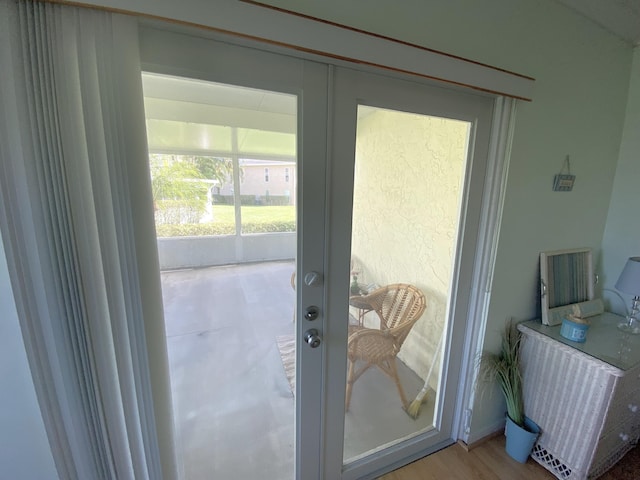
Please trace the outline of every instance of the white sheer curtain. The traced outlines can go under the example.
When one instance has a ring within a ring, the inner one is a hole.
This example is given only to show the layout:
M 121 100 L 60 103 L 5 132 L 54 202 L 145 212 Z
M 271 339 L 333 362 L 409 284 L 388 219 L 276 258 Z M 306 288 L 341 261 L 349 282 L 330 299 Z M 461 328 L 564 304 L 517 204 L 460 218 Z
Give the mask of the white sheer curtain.
M 151 196 L 140 179 L 148 175 L 136 19 L 124 16 L 67 6 L 19 0 L 0 0 L 0 192 L 2 196 L 0 218 L 25 344 L 56 465 L 61 478 L 98 479 L 171 479 L 176 471 L 171 456 L 171 418 L 168 383 L 152 382 L 153 370 L 162 372 L 164 365 L 149 365 L 148 346 L 162 321 L 162 310 L 144 303 L 160 300 L 159 279 L 144 278 L 142 270 L 158 266 L 153 239 Z M 163 340 L 152 363 L 167 363 Z M 165 449 L 157 442 L 162 437 Z

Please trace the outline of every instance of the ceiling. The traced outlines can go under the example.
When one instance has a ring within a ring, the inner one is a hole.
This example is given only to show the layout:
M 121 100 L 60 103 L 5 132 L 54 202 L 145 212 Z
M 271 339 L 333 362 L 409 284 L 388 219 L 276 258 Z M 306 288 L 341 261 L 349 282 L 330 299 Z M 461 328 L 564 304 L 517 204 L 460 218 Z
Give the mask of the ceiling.
M 629 43 L 634 46 L 640 45 L 640 0 L 556 0 L 560 3 L 583 15 L 612 33 L 620 37 Z

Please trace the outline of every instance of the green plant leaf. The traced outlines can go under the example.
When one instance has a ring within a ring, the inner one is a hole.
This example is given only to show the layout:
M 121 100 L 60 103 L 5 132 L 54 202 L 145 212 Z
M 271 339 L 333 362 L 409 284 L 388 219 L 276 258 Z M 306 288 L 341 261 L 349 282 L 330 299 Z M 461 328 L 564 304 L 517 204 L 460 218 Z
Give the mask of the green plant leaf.
M 524 426 L 524 406 L 520 365 L 521 336 L 514 321 L 510 320 L 506 323 L 501 340 L 501 349 L 499 353 L 486 352 L 481 356 L 480 363 L 479 382 L 486 383 L 497 383 L 504 397 L 509 417 L 518 425 Z

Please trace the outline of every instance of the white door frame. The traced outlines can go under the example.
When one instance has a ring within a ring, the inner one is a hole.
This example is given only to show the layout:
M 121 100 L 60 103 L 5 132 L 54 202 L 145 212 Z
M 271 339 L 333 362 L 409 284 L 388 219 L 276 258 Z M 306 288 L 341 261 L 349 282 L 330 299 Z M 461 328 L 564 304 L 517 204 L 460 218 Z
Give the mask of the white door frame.
M 349 118 L 330 127 L 333 148 L 330 169 L 329 217 L 335 222 L 327 229 L 329 233 L 328 252 L 329 259 L 328 274 L 332 279 L 327 301 L 328 328 L 334 342 L 327 347 L 327 371 L 338 377 L 333 383 L 327 380 L 327 419 L 344 418 L 344 379 L 346 375 L 346 324 L 331 320 L 339 318 L 347 303 L 348 275 L 344 266 L 349 265 L 355 129 L 356 99 L 366 104 L 377 96 L 384 98 L 385 92 L 396 83 L 403 87 L 387 107 L 420 113 L 447 116 L 448 102 L 463 100 L 474 107 L 456 117 L 473 123 L 465 186 L 468 195 L 463 201 L 461 217 L 469 219 L 460 227 L 459 242 L 464 238 L 465 249 L 458 248 L 453 282 L 461 291 L 466 290 L 471 292 L 479 278 L 491 278 L 493 261 L 479 270 L 475 264 L 483 264 L 478 254 L 484 255 L 485 250 L 495 253 L 499 213 L 489 200 L 502 197 L 498 191 L 504 184 L 492 181 L 498 157 L 488 155 L 496 148 L 492 137 L 492 111 L 502 111 L 502 104 L 485 97 L 433 87 L 430 112 L 415 110 L 410 98 L 404 98 L 407 91 L 418 92 L 426 87 L 417 82 L 373 76 L 350 69 L 339 69 L 334 73 L 341 87 L 336 87 L 332 104 L 334 118 Z M 456 298 L 454 288 L 449 309 L 453 318 L 458 318 L 448 327 L 444 344 L 461 353 L 458 357 L 445 358 L 443 362 L 443 377 L 447 379 L 446 388 L 455 393 L 449 401 L 455 401 L 456 409 L 443 417 L 446 425 L 439 425 L 447 435 L 429 434 L 422 437 L 416 437 L 401 444 L 349 465 L 341 472 L 336 461 L 342 455 L 343 431 L 335 426 L 325 425 L 328 478 L 366 478 L 377 475 L 434 451 L 459 438 L 462 405 L 468 404 L 465 380 L 469 379 L 475 364 L 472 360 L 482 345 L 482 336 L 472 337 L 469 333 L 485 328 L 481 317 L 469 312 L 482 311 L 485 317 L 488 296 L 478 298 L 464 295 Z M 446 377 L 448 369 L 454 373 Z M 467 370 L 458 375 L 462 367 Z M 372 80 L 376 85 L 367 85 Z
M 476 395 L 476 386 L 478 375 L 478 360 L 483 352 L 497 251 L 505 196 L 516 111 L 516 100 L 504 97 L 497 97 L 494 101 L 494 108 L 484 193 L 482 201 L 482 214 L 476 249 L 476 256 L 468 311 L 469 327 L 466 335 L 463 360 L 460 377 L 461 390 L 456 404 L 457 420 L 457 438 L 469 445 L 493 433 L 501 428 L 504 422 L 497 423 L 485 430 L 472 433 L 470 429 Z

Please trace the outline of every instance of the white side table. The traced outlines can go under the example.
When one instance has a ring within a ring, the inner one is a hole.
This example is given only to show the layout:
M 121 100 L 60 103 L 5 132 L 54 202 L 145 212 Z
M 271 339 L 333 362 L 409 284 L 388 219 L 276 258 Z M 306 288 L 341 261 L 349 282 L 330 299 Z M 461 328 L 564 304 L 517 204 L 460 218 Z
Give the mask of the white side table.
M 624 334 L 616 328 L 622 317 L 607 312 L 593 318 L 584 343 L 571 342 L 560 335 L 560 326 L 543 326 L 539 320 L 524 322 L 517 326 L 523 335 L 522 352 L 525 414 L 540 426 L 542 432 L 532 454 L 533 458 L 558 478 L 571 480 L 596 478 L 606 471 L 637 443 L 640 436 L 640 336 Z

